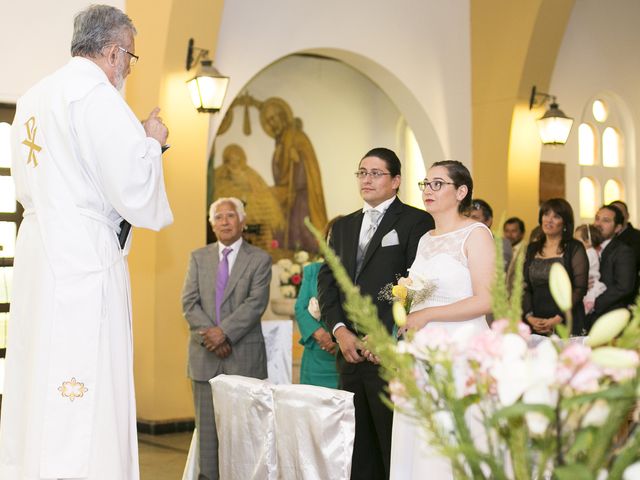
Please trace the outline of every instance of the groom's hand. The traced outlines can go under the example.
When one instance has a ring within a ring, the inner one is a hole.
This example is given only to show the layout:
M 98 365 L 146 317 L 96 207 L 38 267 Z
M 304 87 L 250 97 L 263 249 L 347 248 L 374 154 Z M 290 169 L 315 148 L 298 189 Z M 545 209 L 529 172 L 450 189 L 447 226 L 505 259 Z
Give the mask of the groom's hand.
M 365 360 L 358 351 L 362 349 L 362 344 L 356 335 L 355 335 L 345 327 L 341 326 L 334 332 L 337 342 L 346 361 L 350 363 L 360 363 Z

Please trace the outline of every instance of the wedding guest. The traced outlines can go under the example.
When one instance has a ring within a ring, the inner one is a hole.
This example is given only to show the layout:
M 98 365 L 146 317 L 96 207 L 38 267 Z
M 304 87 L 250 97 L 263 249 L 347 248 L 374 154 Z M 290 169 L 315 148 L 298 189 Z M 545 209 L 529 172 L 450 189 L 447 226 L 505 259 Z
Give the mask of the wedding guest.
M 638 276 L 640 273 L 640 230 L 634 228 L 629 219 L 629 211 L 626 203 L 620 200 L 616 200 L 609 205 L 616 207 L 622 212 L 623 217 L 623 221 L 619 232 L 617 233 L 616 238 L 631 248 L 634 252 L 636 263 L 636 281 L 634 297 L 637 296 L 640 289 L 640 277 Z
M 267 362 L 265 344 L 260 321 L 268 303 L 272 266 L 271 257 L 264 251 L 243 240 L 242 235 L 246 217 L 243 203 L 235 197 L 223 197 L 210 204 L 209 220 L 218 241 L 198 249 L 191 254 L 182 294 L 183 315 L 188 323 L 190 334 L 188 353 L 188 375 L 192 382 L 193 395 L 199 444 L 197 462 L 199 474 L 198 480 L 215 480 L 219 479 L 218 456 L 218 440 L 211 389 L 208 380 L 222 374 L 237 375 L 262 379 L 267 378 Z
M 596 250 L 599 249 L 604 239 L 599 230 L 592 225 L 585 224 L 576 228 L 574 236 L 577 240 L 581 241 L 585 248 L 589 262 L 589 276 L 588 280 L 589 288 L 583 300 L 586 315 L 593 310 L 595 303 L 595 299 L 606 290 L 606 285 L 600 281 L 600 261 L 599 256 Z
M 336 365 L 336 355 L 338 347 L 325 323 L 321 321 L 320 308 L 317 300 L 318 292 L 317 286 L 318 280 L 318 274 L 323 262 L 318 261 L 303 267 L 303 279 L 295 306 L 295 316 L 301 336 L 299 343 L 304 346 L 300 370 L 300 383 L 305 384 L 336 388 L 338 384 L 338 377 Z M 325 229 L 325 238 L 328 242 L 333 222 L 343 217 L 339 216 L 329 221 Z
M 616 236 L 621 230 L 624 218 L 620 209 L 612 205 L 605 205 L 600 208 L 596 214 L 594 225 L 602 234 L 604 239 L 600 248 L 600 279 L 608 288 L 596 299 L 594 309 L 587 319 L 590 326 L 601 315 L 617 308 L 626 307 L 633 302 L 635 288 L 636 274 L 635 259 L 632 249 Z
M 524 237 L 525 231 L 525 225 L 523 221 L 517 217 L 511 217 L 504 222 L 503 227 L 503 232 L 504 238 L 508 239 L 514 248 L 520 244 Z
M 485 201 L 481 199 L 473 199 L 469 212 L 469 217 L 484 224 L 489 228 L 491 228 L 493 221 L 493 211 L 490 205 Z M 502 237 L 503 249 L 503 264 L 505 272 L 506 272 L 513 258 L 513 252 L 512 245 L 509 239 Z
M 566 321 L 565 316 L 553 300 L 549 287 L 549 273 L 553 263 L 560 263 L 566 270 L 572 283 L 572 335 L 581 335 L 585 329 L 584 318 L 584 306 L 582 300 L 587 292 L 589 263 L 584 246 L 573 238 L 574 222 L 573 211 L 570 204 L 564 199 L 556 198 L 544 202 L 540 207 L 538 220 L 542 233 L 540 239 L 530 244 L 527 249 L 524 266 L 524 287 L 523 306 L 524 318 L 535 334 L 548 335 L 554 331 L 555 326 Z

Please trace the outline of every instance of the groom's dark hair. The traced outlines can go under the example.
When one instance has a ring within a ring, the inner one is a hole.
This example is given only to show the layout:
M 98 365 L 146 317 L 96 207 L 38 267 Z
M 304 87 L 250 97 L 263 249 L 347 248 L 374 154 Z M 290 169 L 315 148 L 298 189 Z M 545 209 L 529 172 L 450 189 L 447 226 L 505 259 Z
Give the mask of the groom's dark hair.
M 378 147 L 372 149 L 363 156 L 361 160 L 368 157 L 375 157 L 380 159 L 384 161 L 392 177 L 401 175 L 401 163 L 398 157 L 395 152 L 387 148 L 382 147 Z
M 470 173 L 466 166 L 460 162 L 455 160 L 444 160 L 433 163 L 431 167 L 442 167 L 446 168 L 448 173 L 456 188 L 458 188 L 463 185 L 467 186 L 468 191 L 466 195 L 459 204 L 458 209 L 460 213 L 464 213 L 471 208 L 473 189 L 473 181 Z

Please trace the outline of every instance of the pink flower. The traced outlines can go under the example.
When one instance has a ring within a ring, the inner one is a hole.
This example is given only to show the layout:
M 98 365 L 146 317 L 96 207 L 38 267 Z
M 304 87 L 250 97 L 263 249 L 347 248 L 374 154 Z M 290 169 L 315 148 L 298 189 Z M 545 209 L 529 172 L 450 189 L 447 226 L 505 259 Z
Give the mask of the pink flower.
M 396 379 L 392 379 L 389 383 L 389 390 L 391 399 L 394 404 L 400 407 L 406 407 L 409 405 L 407 397 L 407 392 L 405 386 L 401 382 Z
M 501 334 L 504 333 L 509 325 L 509 321 L 506 319 L 497 319 L 493 321 L 491 325 L 491 329 L 493 332 Z
M 587 346 L 581 344 L 575 343 L 571 343 L 561 352 L 560 357 L 561 361 L 569 366 L 578 367 L 589 361 L 591 353 L 591 348 Z
M 570 380 L 569 384 L 576 392 L 592 392 L 598 390 L 599 386 L 598 381 L 603 375 L 603 371 L 598 367 L 591 363 L 587 363 L 576 372 Z
M 531 327 L 523 322 L 519 322 L 518 325 L 518 331 L 519 335 L 523 337 L 524 339 L 528 341 L 531 335 Z
M 447 330 L 441 327 L 437 327 L 433 328 L 424 328 L 416 332 L 412 343 L 415 348 L 439 351 L 443 351 L 448 349 L 452 342 Z

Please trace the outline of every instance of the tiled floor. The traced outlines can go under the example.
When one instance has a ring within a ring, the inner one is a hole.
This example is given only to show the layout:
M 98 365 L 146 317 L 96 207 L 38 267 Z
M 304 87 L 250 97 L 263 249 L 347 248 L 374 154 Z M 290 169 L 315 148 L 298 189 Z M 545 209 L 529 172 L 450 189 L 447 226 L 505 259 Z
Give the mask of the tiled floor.
M 140 468 L 141 480 L 181 480 L 183 473 L 192 436 L 192 432 L 159 435 L 154 435 L 138 434 L 139 444 Z

